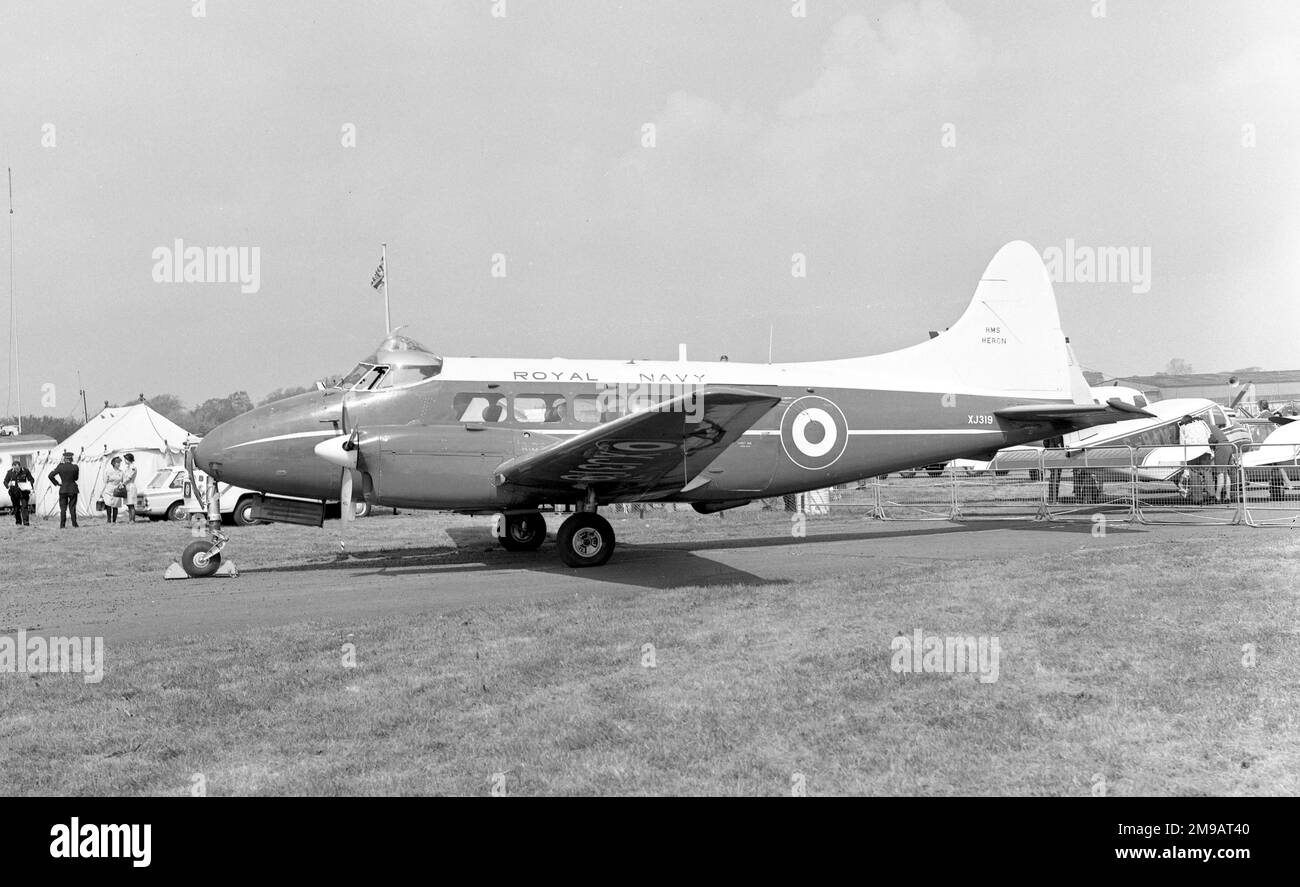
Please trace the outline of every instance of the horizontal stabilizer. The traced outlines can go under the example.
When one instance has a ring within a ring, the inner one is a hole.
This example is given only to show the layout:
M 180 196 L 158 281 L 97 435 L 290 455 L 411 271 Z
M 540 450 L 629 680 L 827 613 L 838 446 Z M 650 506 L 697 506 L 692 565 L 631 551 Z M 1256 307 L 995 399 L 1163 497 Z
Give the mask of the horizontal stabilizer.
M 1157 418 L 1152 413 L 1117 399 L 1112 399 L 1105 404 L 1030 404 L 1007 407 L 994 412 L 999 418 L 1016 423 L 1031 424 L 1051 423 L 1063 431 L 1070 431 L 1137 418 Z

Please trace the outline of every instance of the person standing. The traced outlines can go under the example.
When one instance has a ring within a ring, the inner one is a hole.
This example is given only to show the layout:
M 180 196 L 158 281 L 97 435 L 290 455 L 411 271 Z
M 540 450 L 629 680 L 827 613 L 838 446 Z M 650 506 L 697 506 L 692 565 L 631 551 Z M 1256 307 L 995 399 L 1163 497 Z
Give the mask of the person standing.
M 1234 467 L 1235 447 L 1227 434 L 1218 426 L 1210 424 L 1209 442 L 1213 453 L 1212 478 L 1212 498 L 1218 501 L 1226 501 L 1229 497 L 1232 486 L 1230 477 Z
M 123 455 L 123 464 L 122 468 L 123 482 L 126 491 L 125 500 L 129 522 L 133 524 L 136 520 L 135 514 L 137 490 L 136 486 L 137 470 L 133 454 L 128 453 Z
M 29 509 L 30 497 L 34 484 L 34 479 L 30 472 L 21 461 L 15 459 L 3 480 L 3 484 L 9 495 L 13 507 L 16 525 L 23 526 L 29 526 Z
M 1058 503 L 1062 471 L 1061 467 L 1048 469 L 1048 500 L 1050 504 Z M 1044 454 L 1044 459 L 1058 459 L 1065 454 L 1051 450 L 1060 451 L 1064 446 L 1063 436 L 1056 436 L 1043 440 Z
M 1183 456 L 1190 481 L 1189 486 L 1189 493 L 1193 503 L 1200 504 L 1207 493 L 1209 482 L 1206 466 L 1213 458 L 1209 452 L 1191 455 L 1202 447 L 1207 447 L 1210 441 L 1210 432 L 1208 424 L 1200 417 L 1185 415 L 1179 423 L 1179 443 L 1183 448 Z
M 66 450 L 63 454 L 63 461 L 47 475 L 51 483 L 57 485 L 59 490 L 60 529 L 66 528 L 68 513 L 71 510 L 71 521 L 74 528 L 78 528 L 77 517 L 77 503 L 79 492 L 79 467 L 73 463 L 73 453 Z
M 118 512 L 124 497 L 125 489 L 122 484 L 121 457 L 113 457 L 110 463 L 111 467 L 105 472 L 104 484 L 101 498 L 105 508 L 107 523 L 117 523 Z

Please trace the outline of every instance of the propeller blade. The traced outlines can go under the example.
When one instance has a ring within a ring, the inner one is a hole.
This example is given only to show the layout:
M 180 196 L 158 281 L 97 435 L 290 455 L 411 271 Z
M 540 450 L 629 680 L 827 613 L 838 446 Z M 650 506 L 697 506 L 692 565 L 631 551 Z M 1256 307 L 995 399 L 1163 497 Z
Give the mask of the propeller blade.
M 346 521 L 352 521 L 355 517 L 352 504 L 353 488 L 353 484 L 352 471 L 345 467 L 342 472 L 340 495 L 340 506 L 342 518 Z

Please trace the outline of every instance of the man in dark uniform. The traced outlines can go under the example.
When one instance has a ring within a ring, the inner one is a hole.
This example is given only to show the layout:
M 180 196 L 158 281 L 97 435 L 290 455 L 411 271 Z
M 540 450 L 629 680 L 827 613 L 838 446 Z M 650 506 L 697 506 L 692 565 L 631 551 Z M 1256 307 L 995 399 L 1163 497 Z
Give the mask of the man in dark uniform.
M 1050 504 L 1058 503 L 1062 472 L 1061 468 L 1048 469 L 1048 500 Z M 1043 446 L 1045 450 L 1058 450 L 1064 447 L 1063 435 L 1044 439 Z M 1059 453 L 1047 453 L 1046 457 L 1058 457 L 1063 454 Z
M 70 510 L 73 528 L 78 528 L 76 511 L 79 491 L 78 483 L 79 475 L 79 467 L 73 464 L 73 453 L 65 451 L 63 455 L 63 460 L 48 476 L 51 483 L 59 486 L 60 529 L 66 528 L 67 517 Z
M 25 466 L 19 461 L 15 459 L 3 478 L 3 485 L 9 495 L 13 507 L 16 525 L 23 526 L 29 526 L 29 508 L 30 494 L 34 484 L 34 478 Z

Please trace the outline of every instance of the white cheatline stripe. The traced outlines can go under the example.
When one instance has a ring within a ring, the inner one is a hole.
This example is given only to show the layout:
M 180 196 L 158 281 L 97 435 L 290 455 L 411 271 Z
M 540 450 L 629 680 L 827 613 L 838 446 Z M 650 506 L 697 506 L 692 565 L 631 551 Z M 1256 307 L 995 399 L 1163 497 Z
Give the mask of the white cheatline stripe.
M 996 433 L 997 428 L 973 428 L 971 429 L 890 429 L 848 430 L 848 435 L 951 435 Z M 765 436 L 780 435 L 780 430 L 752 430 L 745 432 L 746 435 Z
M 286 434 L 247 441 L 231 445 L 226 449 L 232 449 L 251 445 L 285 440 L 318 437 L 336 436 L 340 436 L 340 432 L 336 430 L 324 430 L 320 431 L 301 432 Z
M 913 435 L 924 434 L 929 435 L 934 434 L 938 435 L 965 434 L 979 434 L 998 433 L 998 428 L 973 428 L 969 429 L 884 429 L 862 430 L 849 430 L 849 435 Z
M 973 428 L 971 429 L 889 429 L 849 430 L 848 435 L 954 435 L 995 433 L 997 429 Z M 228 449 L 284 440 L 318 437 L 340 436 L 338 430 L 324 430 L 322 431 L 300 432 L 263 438 L 231 445 Z M 591 429 L 575 430 L 544 430 L 531 428 L 527 430 L 550 436 L 574 436 L 585 433 Z M 780 436 L 780 430 L 750 430 L 743 433 L 747 436 Z

